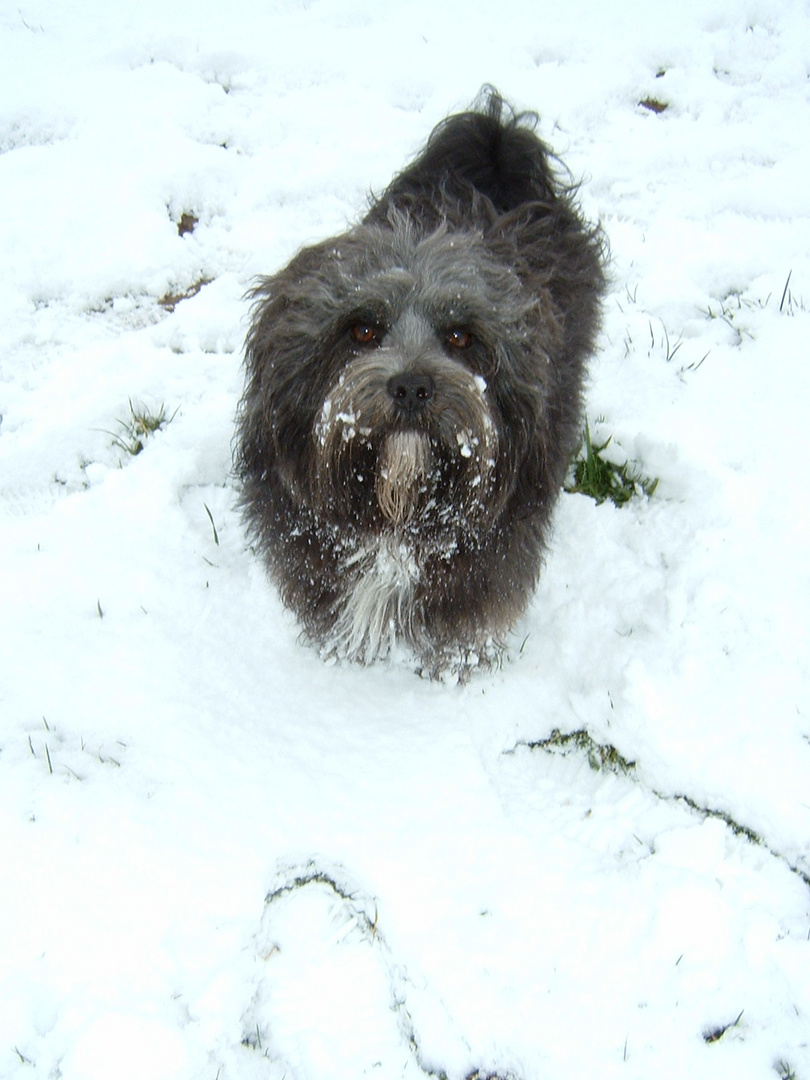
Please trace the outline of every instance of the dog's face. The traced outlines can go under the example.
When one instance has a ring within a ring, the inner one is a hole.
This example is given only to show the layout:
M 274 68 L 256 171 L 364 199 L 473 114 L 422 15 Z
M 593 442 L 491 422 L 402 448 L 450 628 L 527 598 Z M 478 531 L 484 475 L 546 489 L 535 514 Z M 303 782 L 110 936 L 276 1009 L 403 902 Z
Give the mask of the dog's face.
M 435 538 L 471 534 L 495 519 L 517 482 L 517 471 L 537 439 L 548 403 L 538 359 L 547 336 L 549 352 L 554 346 L 555 319 L 523 285 L 513 262 L 490 250 L 480 233 L 442 228 L 421 236 L 407 219 L 393 214 L 387 225 L 361 225 L 344 236 L 306 250 L 260 291 L 264 311 L 253 328 L 253 349 L 264 357 L 258 394 L 248 404 L 261 410 L 263 437 L 272 444 L 275 463 L 294 497 L 324 522 L 347 523 L 368 530 L 400 529 Z

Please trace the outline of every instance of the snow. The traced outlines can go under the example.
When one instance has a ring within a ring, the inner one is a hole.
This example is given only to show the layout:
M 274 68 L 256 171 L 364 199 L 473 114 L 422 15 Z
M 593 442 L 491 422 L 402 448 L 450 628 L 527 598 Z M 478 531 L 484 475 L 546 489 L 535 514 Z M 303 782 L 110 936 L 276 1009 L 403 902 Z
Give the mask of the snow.
M 28 0 L 0 11 L 0 309 L 0 853 L 0 1076 L 84 1080 L 293 1080 L 436 1076 L 694 1078 L 810 1077 L 810 868 L 809 521 L 805 427 L 810 388 L 810 152 L 807 141 L 810 22 L 801 0 L 694 0 L 684 3 L 513 0 L 364 5 L 355 0 L 226 4 Z M 251 281 L 280 267 L 301 245 L 342 231 L 447 113 L 468 104 L 485 81 L 541 116 L 540 131 L 579 179 L 584 212 L 602 221 L 612 246 L 611 291 L 586 397 L 592 437 L 660 483 L 622 508 L 563 495 L 542 583 L 501 668 L 456 687 L 420 680 L 404 663 L 326 664 L 304 643 L 247 546 L 234 504 L 231 444 Z M 173 416 L 133 458 L 114 443 L 132 407 Z M 635 766 L 591 768 L 579 730 Z M 177 233 L 183 213 L 199 219 L 192 233 Z

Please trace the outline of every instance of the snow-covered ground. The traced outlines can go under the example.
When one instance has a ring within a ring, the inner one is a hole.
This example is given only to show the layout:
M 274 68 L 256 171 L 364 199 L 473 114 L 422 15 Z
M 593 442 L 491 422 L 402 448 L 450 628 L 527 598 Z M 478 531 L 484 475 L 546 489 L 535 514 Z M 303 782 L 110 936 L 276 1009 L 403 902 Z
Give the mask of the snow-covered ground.
M 0 8 L 0 874 L 0 1077 L 84 1080 L 338 1080 L 468 1076 L 725 1080 L 810 1079 L 810 559 L 806 422 L 810 395 L 810 33 L 804 0 L 561 0 L 369 1 L 25 0 Z M 422 681 L 404 665 L 326 665 L 305 645 L 244 542 L 229 466 L 250 280 L 280 267 L 300 245 L 342 230 L 446 113 L 469 104 L 484 81 L 541 115 L 540 131 L 580 178 L 585 213 L 602 221 L 612 246 L 612 287 L 586 401 L 593 436 L 660 484 L 622 508 L 563 495 L 543 582 L 502 668 L 458 687 Z M 133 457 L 121 448 L 131 403 L 170 419 Z

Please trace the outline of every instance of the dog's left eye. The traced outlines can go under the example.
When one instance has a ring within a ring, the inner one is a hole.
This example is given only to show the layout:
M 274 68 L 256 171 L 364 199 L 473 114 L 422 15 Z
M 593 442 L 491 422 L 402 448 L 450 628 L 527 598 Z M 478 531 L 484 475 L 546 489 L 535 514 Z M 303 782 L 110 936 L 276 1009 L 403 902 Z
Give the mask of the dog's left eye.
M 447 345 L 455 349 L 467 349 L 472 343 L 472 334 L 468 331 L 456 328 L 452 330 L 447 334 L 446 339 Z
M 360 344 L 370 344 L 378 339 L 378 332 L 376 327 L 371 324 L 362 322 L 354 324 L 351 328 L 350 333 L 354 341 Z

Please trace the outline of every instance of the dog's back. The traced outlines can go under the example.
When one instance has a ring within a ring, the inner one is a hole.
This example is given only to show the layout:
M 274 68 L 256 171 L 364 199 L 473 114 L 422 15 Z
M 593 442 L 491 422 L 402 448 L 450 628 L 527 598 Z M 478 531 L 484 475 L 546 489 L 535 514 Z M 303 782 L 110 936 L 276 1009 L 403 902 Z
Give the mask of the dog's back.
M 533 131 L 538 118 L 532 113 L 515 114 L 494 89 L 485 87 L 474 110 L 451 116 L 434 129 L 423 152 L 412 164 L 395 177 L 380 200 L 380 207 L 413 202 L 439 204 L 444 200 L 467 202 L 477 193 L 489 201 L 498 214 L 508 213 L 527 203 L 553 204 L 557 198 L 558 185 L 550 167 L 550 151 Z
M 395 178 L 367 213 L 363 224 L 390 227 L 401 215 L 427 233 L 441 227 L 466 230 L 474 223 L 501 259 L 510 260 L 531 289 L 545 288 L 566 323 L 566 339 L 562 355 L 581 359 L 592 350 L 599 317 L 599 299 L 605 284 L 606 245 L 600 230 L 586 225 L 576 204 L 576 187 L 562 164 L 535 133 L 537 114 L 514 112 L 493 87 L 485 87 L 471 110 L 448 117 L 433 130 L 422 153 Z

